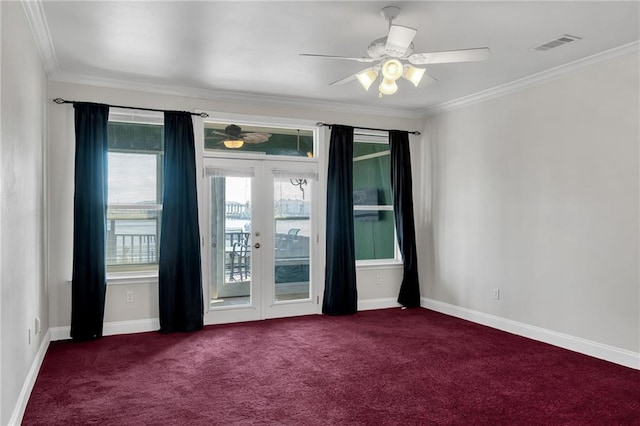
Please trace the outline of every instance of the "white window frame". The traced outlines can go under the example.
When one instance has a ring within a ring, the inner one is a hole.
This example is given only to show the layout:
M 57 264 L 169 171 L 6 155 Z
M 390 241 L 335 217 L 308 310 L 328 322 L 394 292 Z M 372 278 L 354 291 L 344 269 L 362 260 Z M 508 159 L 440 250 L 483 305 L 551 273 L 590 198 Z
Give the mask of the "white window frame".
M 150 283 L 157 283 L 158 275 L 158 262 L 153 264 L 135 265 L 117 265 L 107 266 L 107 283 L 111 285 L 115 284 L 120 285 L 124 285 Z M 108 122 L 116 122 L 138 124 L 150 124 L 164 126 L 164 117 L 162 113 L 149 111 L 122 109 L 118 108 L 110 108 Z M 107 204 L 107 211 L 112 205 L 122 209 L 157 210 L 162 212 L 162 204 L 154 203 L 156 204 Z M 157 249 L 159 252 L 159 238 L 157 241 Z M 159 182 L 156 184 L 160 185 L 163 183 Z
M 215 150 L 204 150 L 204 134 L 196 136 L 196 155 L 205 158 L 233 158 L 256 159 L 267 159 L 277 161 L 291 161 L 316 163 L 321 164 L 323 159 L 320 150 L 319 141 L 324 129 L 319 129 L 315 123 L 308 120 L 279 118 L 275 117 L 216 112 L 196 110 L 197 113 L 206 112 L 209 116 L 201 120 L 202 125 L 199 133 L 204 133 L 204 127 L 206 122 L 213 122 L 219 124 L 234 124 L 240 126 L 268 127 L 292 130 L 308 130 L 313 132 L 313 158 L 282 155 L 268 155 L 264 153 L 252 151 Z
M 394 221 L 394 258 L 356 260 L 356 267 L 364 269 L 375 269 L 380 267 L 397 266 L 402 266 L 402 261 L 398 243 L 397 234 Z M 366 131 L 366 132 L 356 129 L 354 133 L 354 144 L 359 143 L 372 143 L 389 145 L 389 139 L 388 132 Z M 393 212 L 393 204 L 389 205 L 354 205 L 354 211 L 389 211 Z M 355 162 L 383 156 L 390 155 L 390 149 L 388 150 L 356 157 L 352 160 Z

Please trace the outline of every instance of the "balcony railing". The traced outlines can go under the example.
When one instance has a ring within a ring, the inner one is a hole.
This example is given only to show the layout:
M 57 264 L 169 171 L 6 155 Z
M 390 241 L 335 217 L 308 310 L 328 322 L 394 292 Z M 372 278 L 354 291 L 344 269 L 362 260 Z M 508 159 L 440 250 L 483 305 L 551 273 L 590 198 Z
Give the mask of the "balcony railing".
M 158 262 L 158 250 L 156 234 L 117 234 L 109 229 L 107 233 L 107 265 L 127 265 L 154 264 Z M 291 231 L 287 234 L 276 234 L 276 250 L 275 257 L 277 261 L 294 258 L 309 258 L 309 239 Z M 234 247 L 234 242 L 239 242 L 240 236 L 244 237 L 243 243 L 250 247 L 249 233 L 237 231 L 233 231 L 225 233 L 226 246 L 229 250 Z
M 157 263 L 157 242 L 156 235 L 152 234 L 116 234 L 108 231 L 107 242 L 107 265 L 140 264 L 152 264 Z

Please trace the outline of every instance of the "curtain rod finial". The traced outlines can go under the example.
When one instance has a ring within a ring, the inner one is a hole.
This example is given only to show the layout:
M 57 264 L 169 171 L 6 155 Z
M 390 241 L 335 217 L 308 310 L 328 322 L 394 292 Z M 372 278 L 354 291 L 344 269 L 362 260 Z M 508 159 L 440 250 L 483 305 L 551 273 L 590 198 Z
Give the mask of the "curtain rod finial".
M 57 104 L 64 104 L 66 101 L 63 99 L 58 97 L 58 98 L 53 99 L 53 102 Z

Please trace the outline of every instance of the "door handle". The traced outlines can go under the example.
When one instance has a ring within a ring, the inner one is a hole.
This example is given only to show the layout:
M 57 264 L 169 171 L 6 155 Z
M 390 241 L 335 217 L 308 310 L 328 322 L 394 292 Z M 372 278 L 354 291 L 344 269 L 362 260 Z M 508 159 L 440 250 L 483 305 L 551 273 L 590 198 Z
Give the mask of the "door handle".
M 255 243 L 254 246 L 254 248 L 259 249 L 261 247 L 260 243 Z

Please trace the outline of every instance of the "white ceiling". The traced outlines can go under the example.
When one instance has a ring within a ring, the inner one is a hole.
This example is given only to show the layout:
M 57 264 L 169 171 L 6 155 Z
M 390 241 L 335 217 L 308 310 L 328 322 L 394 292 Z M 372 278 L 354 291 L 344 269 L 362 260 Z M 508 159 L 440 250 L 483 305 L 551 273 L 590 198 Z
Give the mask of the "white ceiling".
M 449 1 L 434 2 L 314 1 L 198 1 L 167 2 L 163 1 L 44 1 L 39 8 L 40 20 L 31 18 L 51 79 L 137 84 L 143 87 L 162 86 L 283 98 L 303 99 L 414 112 L 420 111 L 636 41 L 640 38 L 640 2 L 603 2 Z M 375 39 L 386 36 L 388 23 L 380 16 L 381 7 L 398 5 L 402 10 L 395 23 L 419 29 L 414 41 L 415 52 L 429 52 L 487 46 L 492 50 L 487 62 L 430 65 L 427 72 L 437 79 L 437 83 L 416 89 L 408 81 L 401 81 L 396 95 L 379 98 L 374 85 L 368 93 L 355 81 L 339 86 L 327 86 L 331 82 L 366 68 L 368 64 L 298 56 L 301 52 L 351 56 L 366 56 L 366 47 Z M 564 34 L 577 36 L 583 39 L 545 52 L 534 51 L 533 47 L 543 44 Z

